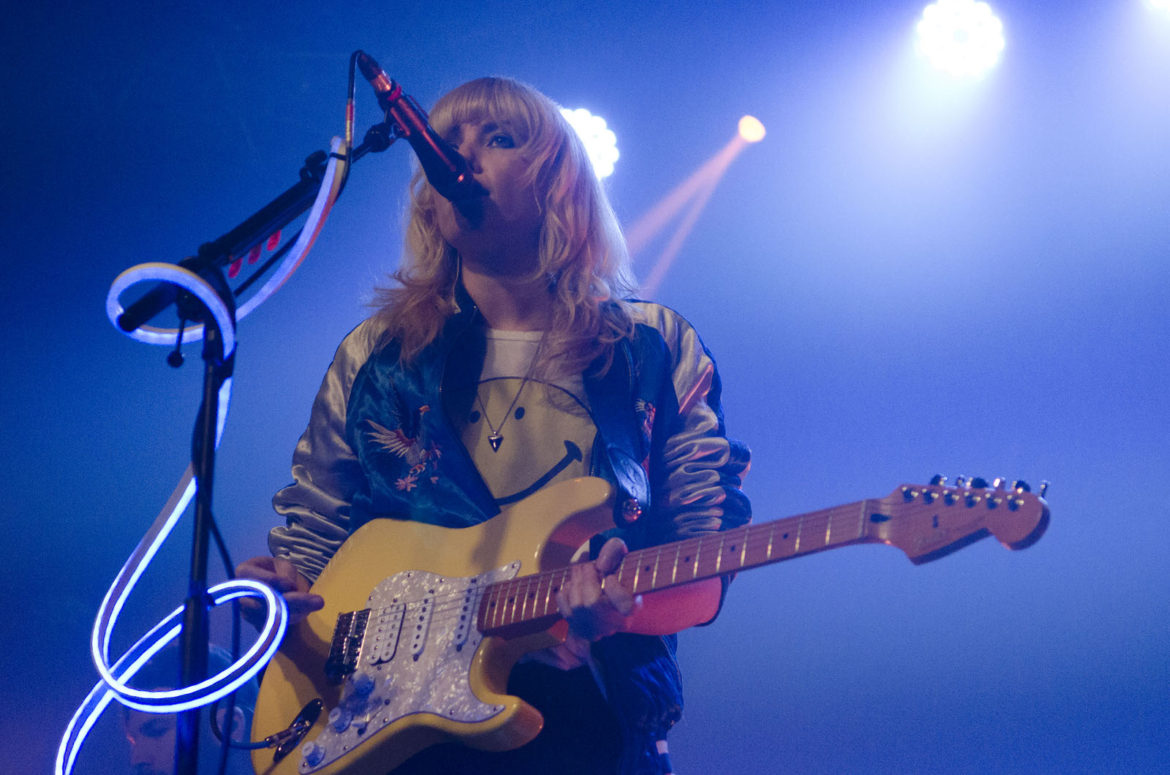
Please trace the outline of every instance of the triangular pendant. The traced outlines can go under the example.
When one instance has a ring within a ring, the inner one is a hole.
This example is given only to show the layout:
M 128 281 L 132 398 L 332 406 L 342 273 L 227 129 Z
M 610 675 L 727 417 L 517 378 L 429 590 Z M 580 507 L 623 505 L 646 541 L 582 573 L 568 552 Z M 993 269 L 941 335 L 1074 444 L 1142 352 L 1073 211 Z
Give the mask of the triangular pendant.
M 490 444 L 493 452 L 497 452 L 503 440 L 503 436 L 498 433 L 492 433 L 488 438 Z

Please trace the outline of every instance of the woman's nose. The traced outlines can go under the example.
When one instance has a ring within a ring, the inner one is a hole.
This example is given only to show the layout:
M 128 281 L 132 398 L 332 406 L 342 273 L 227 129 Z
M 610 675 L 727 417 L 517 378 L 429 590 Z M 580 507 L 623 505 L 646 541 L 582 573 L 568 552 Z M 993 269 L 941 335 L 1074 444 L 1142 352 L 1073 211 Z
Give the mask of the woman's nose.
M 479 172 L 480 170 L 477 164 L 475 143 L 471 140 L 466 140 L 459 143 L 456 148 L 457 152 L 465 159 L 473 172 Z

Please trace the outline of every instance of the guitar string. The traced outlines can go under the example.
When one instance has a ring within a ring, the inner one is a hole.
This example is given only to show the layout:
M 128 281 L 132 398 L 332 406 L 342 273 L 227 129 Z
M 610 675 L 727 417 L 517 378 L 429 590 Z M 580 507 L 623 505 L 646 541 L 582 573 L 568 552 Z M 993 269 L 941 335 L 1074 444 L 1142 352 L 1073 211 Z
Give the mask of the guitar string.
M 626 556 L 627 561 L 619 570 L 619 576 L 632 567 L 645 565 L 653 567 L 673 551 L 676 557 L 697 555 L 702 566 L 721 562 L 726 551 L 726 543 L 737 531 L 715 533 L 636 551 Z M 564 575 L 565 569 L 560 568 L 485 585 L 480 600 L 494 594 L 497 602 L 505 608 L 524 598 L 532 599 L 529 594 L 533 586 L 538 593 L 546 580 L 551 580 L 558 574 Z M 788 523 L 800 533 L 807 526 L 818 530 L 821 525 L 827 526 L 836 517 L 856 510 L 856 504 L 850 504 L 849 508 L 839 507 L 820 513 L 814 512 L 803 518 L 803 523 Z M 763 533 L 773 534 L 786 520 L 778 520 L 773 522 L 747 526 L 739 533 L 744 540 L 736 543 L 742 556 L 747 554 L 748 545 L 758 541 Z M 467 596 L 461 591 L 429 598 L 437 613 L 456 609 L 443 607 L 453 602 L 459 607 Z M 427 602 L 427 598 L 417 598 L 398 604 L 405 606 L 404 613 L 416 611 Z M 714 555 L 702 544 L 724 544 Z M 388 606 L 381 608 L 363 609 L 371 611 L 371 616 L 378 615 L 394 606 Z M 733 566 L 729 565 L 727 573 L 743 566 L 742 561 Z M 548 586 L 552 590 L 559 588 L 555 583 Z M 706 558 L 701 555 L 704 548 L 708 550 Z M 717 576 L 723 570 L 713 570 Z M 708 572 L 705 566 L 701 573 Z
M 855 503 L 758 525 L 749 525 L 740 530 L 707 535 L 644 550 L 628 555 L 628 559 L 638 561 L 621 567 L 618 575 L 635 565 L 635 585 L 644 566 L 653 573 L 651 588 L 656 586 L 656 577 L 663 559 L 674 551 L 674 561 L 667 561 L 672 570 L 672 582 L 676 579 L 679 559 L 687 549 L 693 549 L 695 556 L 692 578 L 698 575 L 700 564 L 704 575 L 721 573 L 729 539 L 733 542 L 727 572 L 745 567 L 749 549 L 758 550 L 758 541 L 766 534 L 768 538 L 768 556 L 759 562 L 766 563 L 773 559 L 771 547 L 778 527 L 790 527 L 781 540 L 786 540 L 795 530 L 799 542 L 808 526 L 814 538 L 822 525 L 827 530 L 821 545 L 808 549 L 806 553 L 833 546 L 831 530 L 833 520 L 841 516 L 864 518 L 866 500 Z M 552 614 L 550 603 L 553 593 L 558 587 L 555 576 L 560 572 L 560 582 L 564 581 L 565 568 L 495 583 L 484 587 L 479 600 L 494 596 L 495 608 L 484 616 L 488 630 Z M 864 538 L 863 522 L 859 522 L 857 538 L 847 536 L 843 542 L 851 543 Z M 405 603 L 404 612 L 422 605 L 423 601 Z M 795 556 L 801 553 L 798 542 L 785 556 Z M 441 602 L 436 612 L 443 616 L 455 609 L 444 609 Z M 737 545 L 741 554 L 737 563 L 733 557 Z M 716 567 L 711 572 L 707 567 L 713 561 Z M 710 550 L 717 547 L 712 559 Z M 477 627 L 480 618 L 477 605 Z M 465 596 L 457 595 L 461 603 Z M 701 556 L 705 548 L 708 556 Z M 716 547 L 702 545 L 715 543 Z
M 859 502 L 794 517 L 753 525 L 726 532 L 709 534 L 631 552 L 624 558 L 618 577 L 631 568 L 637 577 L 642 566 L 656 567 L 661 565 L 662 559 L 673 552 L 676 557 L 695 557 L 701 573 L 707 573 L 706 565 L 723 563 L 727 540 L 733 537 L 743 537 L 736 544 L 741 558 L 748 553 L 747 544 L 758 543 L 761 536 L 767 534 L 774 540 L 776 529 L 781 526 L 790 527 L 802 537 L 806 527 L 815 537 L 823 526 L 827 528 L 836 517 L 853 515 L 858 511 Z M 485 585 L 479 595 L 478 609 L 489 596 L 495 595 L 497 608 L 491 615 L 507 620 L 497 626 L 518 623 L 515 619 L 517 602 L 523 610 L 534 604 L 528 594 L 534 586 L 538 595 L 545 580 L 552 580 L 557 574 L 566 575 L 566 569 L 559 568 Z M 467 596 L 464 590 L 428 598 L 433 608 L 431 617 L 462 611 L 462 605 Z M 429 601 L 426 597 L 403 601 L 403 616 L 415 613 Z M 712 570 L 713 576 L 743 568 L 742 561 L 732 561 L 725 570 Z M 383 615 L 394 605 L 377 608 L 360 609 L 370 611 L 370 618 Z M 549 614 L 549 593 L 544 601 L 535 601 Z M 720 544 L 719 550 L 711 554 L 712 547 L 703 544 Z M 558 584 L 548 584 L 550 590 L 559 589 Z M 829 544 L 823 542 L 818 548 L 826 548 Z M 478 619 L 478 610 L 470 613 Z M 692 578 L 701 574 L 692 571 Z
M 618 570 L 619 580 L 632 569 L 634 576 L 633 591 L 638 592 L 642 570 L 651 572 L 651 582 L 646 591 L 658 588 L 656 577 L 665 558 L 674 583 L 684 583 L 697 577 L 709 577 L 862 540 L 865 536 L 864 521 L 869 499 L 801 515 L 701 536 L 628 553 Z M 555 614 L 554 593 L 565 580 L 569 569 L 559 568 L 484 585 L 473 597 L 475 610 L 465 609 L 466 590 L 430 598 L 431 620 L 443 622 L 457 614 L 469 613 L 478 630 L 482 621 L 487 631 Z M 842 517 L 856 521 L 857 534 L 833 540 L 833 521 Z M 796 532 L 796 543 L 782 554 L 773 552 L 776 534 L 780 527 L 790 528 L 780 539 L 787 542 Z M 404 627 L 406 617 L 428 603 L 425 598 L 401 602 Z M 680 558 L 689 560 L 694 556 L 690 577 L 677 582 Z M 823 539 L 802 550 L 801 545 L 807 533 L 809 542 L 815 542 L 822 527 L 825 531 Z M 765 558 L 756 557 L 764 536 L 768 538 Z M 384 614 L 390 607 L 368 609 L 371 618 Z M 492 601 L 490 612 L 484 609 L 485 601 Z M 931 503 L 946 504 L 942 498 L 936 498 Z M 727 543 L 733 542 L 729 553 Z
M 661 560 L 673 551 L 676 557 L 700 555 L 700 565 L 706 566 L 712 562 L 719 563 L 726 551 L 726 543 L 733 535 L 733 531 L 688 539 L 658 547 L 652 547 L 629 554 L 619 574 L 635 566 L 661 564 Z M 494 594 L 498 603 L 503 603 L 505 607 L 522 598 L 532 599 L 529 594 L 534 585 L 538 593 L 543 583 L 559 573 L 563 575 L 564 568 L 548 571 L 493 583 L 484 587 L 483 597 Z M 783 520 L 750 526 L 739 534 L 745 539 L 736 543 L 737 547 L 752 544 L 763 532 L 772 533 L 782 524 Z M 839 514 L 834 513 L 807 517 L 802 525 L 797 525 L 797 530 L 807 525 L 816 529 L 821 524 L 825 525 Z M 432 603 L 440 605 L 456 599 L 462 601 L 465 597 L 460 592 L 432 598 Z M 725 545 L 713 555 L 703 544 L 720 543 Z M 423 605 L 423 599 L 406 601 L 407 610 Z M 734 567 L 729 566 L 729 572 L 743 565 L 739 563 Z M 706 558 L 701 555 L 704 548 L 708 550 Z M 740 548 L 741 556 L 747 553 Z M 557 589 L 554 583 L 550 588 Z M 715 570 L 716 575 L 722 571 Z

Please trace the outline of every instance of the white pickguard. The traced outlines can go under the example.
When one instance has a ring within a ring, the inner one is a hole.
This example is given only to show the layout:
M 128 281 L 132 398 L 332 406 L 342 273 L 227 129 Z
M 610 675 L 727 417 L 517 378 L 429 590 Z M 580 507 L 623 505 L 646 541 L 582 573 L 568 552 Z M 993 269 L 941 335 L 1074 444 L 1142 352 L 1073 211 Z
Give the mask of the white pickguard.
M 403 571 L 378 583 L 367 601 L 370 612 L 360 650 L 357 669 L 346 681 L 339 704 L 329 712 L 329 723 L 321 734 L 302 745 L 299 772 L 313 773 L 349 753 L 379 730 L 404 717 L 416 713 L 429 713 L 458 722 L 475 723 L 491 718 L 505 707 L 483 703 L 473 693 L 469 684 L 470 664 L 483 637 L 474 623 L 483 590 L 492 583 L 516 577 L 521 564 L 516 562 L 477 576 L 450 578 L 424 571 Z

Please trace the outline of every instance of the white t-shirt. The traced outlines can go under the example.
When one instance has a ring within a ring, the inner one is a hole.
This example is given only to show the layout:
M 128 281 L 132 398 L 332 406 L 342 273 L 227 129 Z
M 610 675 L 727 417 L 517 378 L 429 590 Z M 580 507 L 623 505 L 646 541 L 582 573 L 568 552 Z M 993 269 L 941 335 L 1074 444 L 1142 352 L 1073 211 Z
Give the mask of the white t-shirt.
M 487 330 L 486 357 L 476 396 L 466 418 L 455 418 L 462 426 L 462 440 L 499 505 L 504 506 L 519 500 L 551 483 L 588 474 L 596 428 L 588 409 L 580 374 L 547 382 L 530 377 L 532 363 L 540 347 L 542 332 Z

